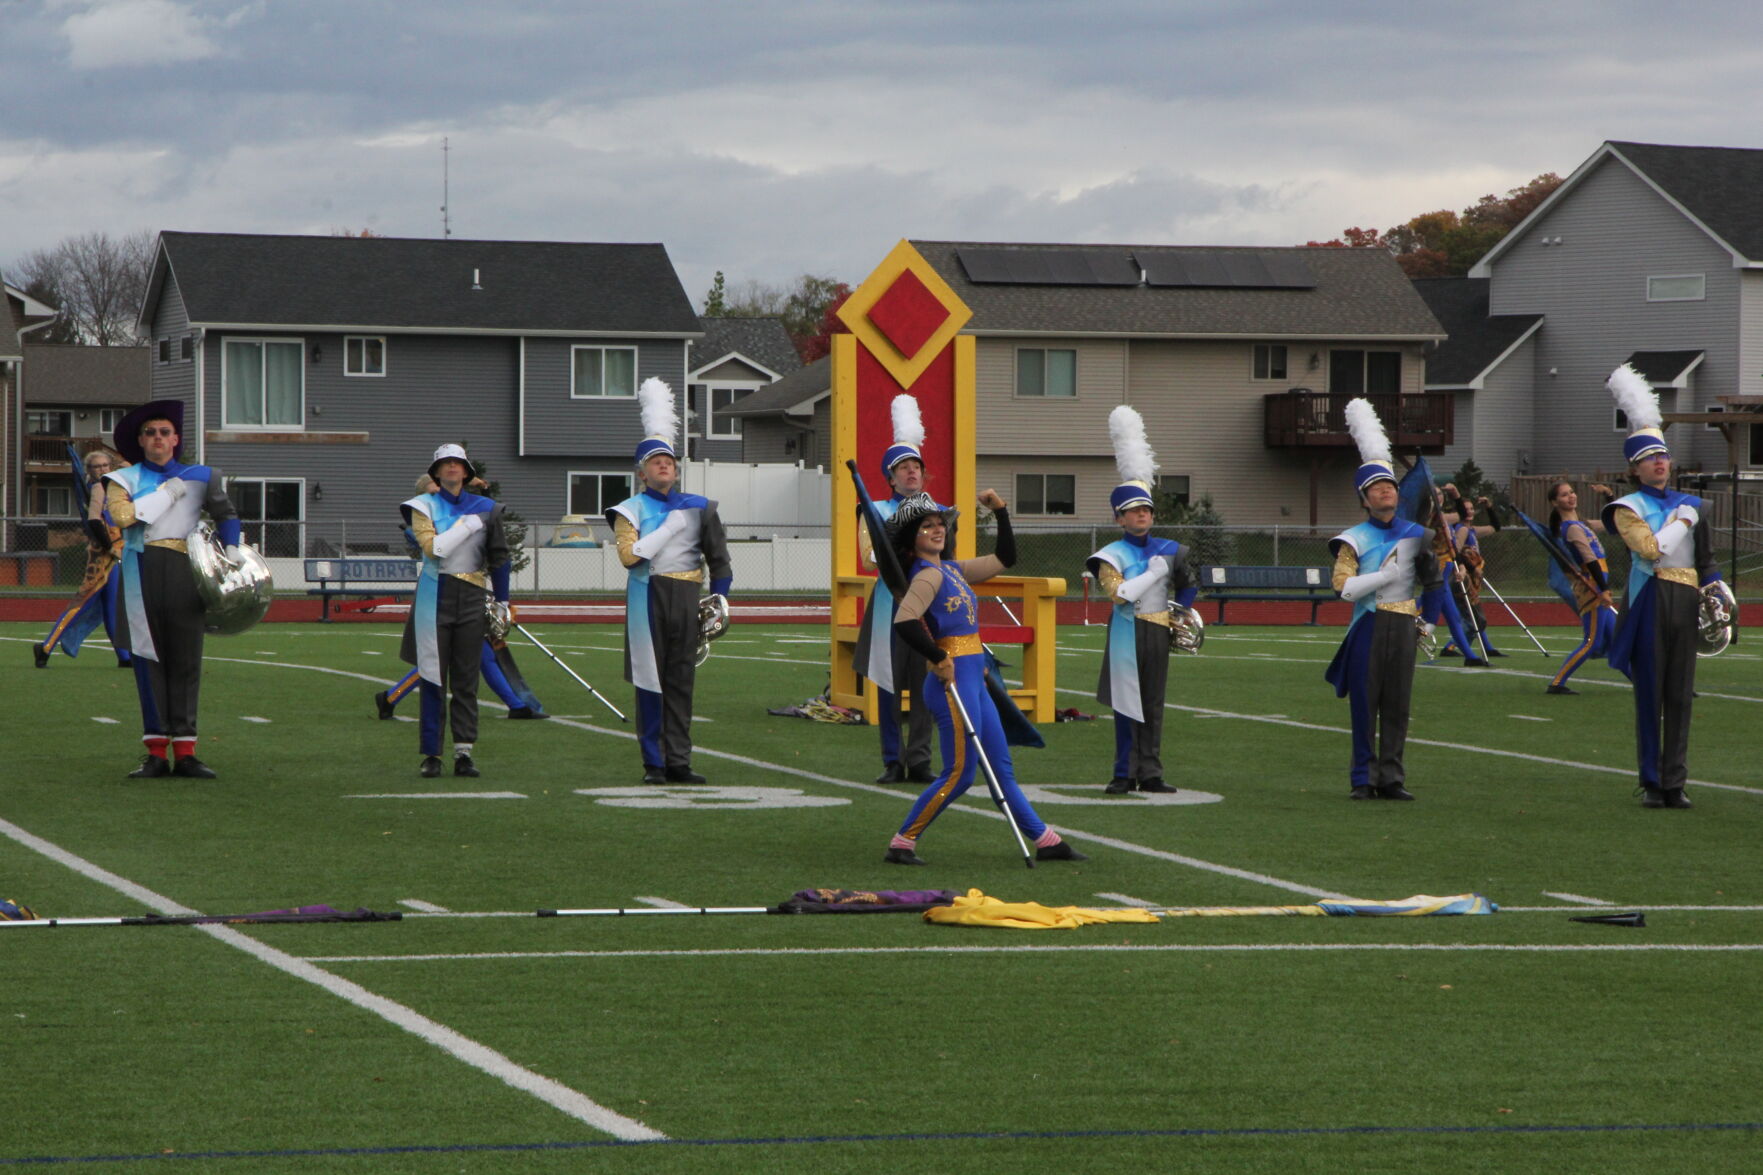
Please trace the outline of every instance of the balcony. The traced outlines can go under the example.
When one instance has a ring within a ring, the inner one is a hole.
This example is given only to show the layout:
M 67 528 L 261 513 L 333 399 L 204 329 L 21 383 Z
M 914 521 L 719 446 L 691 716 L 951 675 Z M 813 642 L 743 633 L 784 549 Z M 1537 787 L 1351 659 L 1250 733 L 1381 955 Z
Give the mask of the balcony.
M 82 458 L 93 449 L 104 445 L 104 438 L 96 436 L 75 437 L 71 436 L 30 434 L 24 437 L 24 459 L 27 472 L 45 472 L 66 471 L 69 462 L 68 447 L 71 443 Z
M 1321 393 L 1302 388 L 1264 396 L 1265 445 L 1270 448 L 1294 450 L 1354 450 L 1354 442 L 1346 426 L 1345 407 L 1356 395 L 1344 393 Z M 1388 432 L 1392 446 L 1396 451 L 1417 449 L 1428 455 L 1440 454 L 1454 440 L 1454 397 L 1449 395 L 1384 393 L 1367 395 Z

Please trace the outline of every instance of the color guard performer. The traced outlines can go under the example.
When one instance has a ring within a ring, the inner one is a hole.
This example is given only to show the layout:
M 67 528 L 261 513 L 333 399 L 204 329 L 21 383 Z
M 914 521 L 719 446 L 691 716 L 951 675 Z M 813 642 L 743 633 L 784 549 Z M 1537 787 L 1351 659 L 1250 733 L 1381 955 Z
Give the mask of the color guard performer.
M 472 779 L 481 775 L 472 758 L 478 731 L 477 691 L 481 650 L 486 633 L 486 609 L 492 598 L 504 608 L 509 602 L 511 566 L 501 503 L 468 491 L 465 484 L 478 473 L 460 445 L 446 443 L 437 449 L 428 472 L 437 488 L 401 503 L 400 511 L 422 554 L 422 565 L 402 644 L 402 658 L 417 668 L 421 690 L 420 775 L 425 778 L 440 777 L 444 701 L 452 694 L 446 717 L 454 742 L 453 775 Z
M 1352 728 L 1351 799 L 1411 800 L 1403 762 L 1421 614 L 1435 614 L 1442 585 L 1426 528 L 1397 516 L 1398 490 L 1387 436 L 1370 402 L 1360 397 L 1348 403 L 1345 417 L 1362 459 L 1354 482 L 1370 518 L 1329 541 L 1334 558 L 1333 589 L 1355 606 L 1352 622 L 1325 676 L 1340 697 L 1349 697 Z
M 87 560 L 78 592 L 43 641 L 32 646 L 35 667 L 47 668 L 51 652 L 59 646 L 69 657 L 77 657 L 85 639 L 101 622 L 116 654 L 118 667 L 129 668 L 132 659 L 117 637 L 117 606 L 123 538 L 108 513 L 104 476 L 125 464 L 108 450 L 100 447 L 86 454 L 83 464 L 88 491 L 84 519 L 87 542 Z
M 216 773 L 195 756 L 204 637 L 204 611 L 185 543 L 204 512 L 214 521 L 217 539 L 236 560 L 242 530 L 218 469 L 180 463 L 184 402 L 160 399 L 132 411 L 118 424 L 113 437 L 117 451 L 133 464 L 105 475 L 107 510 L 123 536 L 120 614 L 123 642 L 132 657 L 143 718 L 144 759 L 129 778 L 179 777 L 213 779 Z
M 1097 699 L 1114 710 L 1116 753 L 1112 780 L 1103 789 L 1108 794 L 1177 792 L 1164 779 L 1160 749 L 1174 620 L 1170 603 L 1190 607 L 1198 591 L 1181 543 L 1149 535 L 1155 519 L 1151 485 L 1157 466 L 1140 413 L 1122 404 L 1110 413 L 1109 426 L 1121 483 L 1111 493 L 1111 507 L 1125 534 L 1088 558 L 1086 566 L 1112 604 Z
M 1578 495 L 1571 481 L 1557 481 L 1549 490 L 1551 509 L 1548 534 L 1581 571 L 1564 585 L 1556 585 L 1557 568 L 1551 563 L 1551 585 L 1568 589 L 1564 596 L 1576 610 L 1582 624 L 1583 641 L 1567 658 L 1544 692 L 1553 695 L 1574 695 L 1578 693 L 1566 684 L 1571 675 L 1590 658 L 1605 654 L 1618 617 L 1609 590 L 1608 567 L 1603 548 L 1593 529 L 1602 525 L 1581 520 L 1578 513 Z M 1593 489 L 1609 490 L 1594 484 Z
M 992 511 L 997 525 L 997 553 L 962 562 L 942 559 L 956 510 L 939 506 L 925 493 L 900 504 L 888 526 L 889 537 L 910 582 L 898 605 L 895 632 L 930 663 L 920 693 L 934 717 L 940 734 L 943 770 L 914 803 L 883 857 L 887 864 L 924 865 L 914 845 L 937 816 L 971 787 L 979 763 L 969 739 L 955 717 L 946 691 L 956 689 L 1019 830 L 1036 845 L 1035 860 L 1086 860 L 1041 820 L 1016 783 L 1011 755 L 995 705 L 986 687 L 986 664 L 979 633 L 977 598 L 970 585 L 1002 573 L 1016 561 L 1015 544 L 1005 501 L 990 488 L 978 497 Z
M 931 745 L 935 723 L 927 708 L 919 702 L 915 688 L 923 681 L 927 667 L 921 655 L 895 637 L 893 630 L 897 601 L 879 576 L 874 582 L 865 609 L 854 657 L 859 674 L 876 683 L 883 771 L 874 782 L 927 784 L 933 779 Z M 894 443 L 884 451 L 881 464 L 892 493 L 890 497 L 873 504 L 884 522 L 892 518 L 902 502 L 922 492 L 927 479 L 922 454 L 925 432 L 918 403 L 912 395 L 901 393 L 891 403 Z M 859 542 L 865 566 L 876 565 L 866 526 L 859 528 Z M 902 691 L 913 690 L 911 707 L 905 711 L 906 739 L 901 745 Z
M 1623 611 L 1610 644 L 1609 663 L 1633 682 L 1638 768 L 1643 808 L 1691 809 L 1685 790 L 1688 745 L 1694 689 L 1701 587 L 1722 579 L 1713 557 L 1710 529 L 1700 524 L 1701 499 L 1670 488 L 1672 460 L 1664 439 L 1656 393 L 1642 375 L 1626 364 L 1614 371 L 1607 384 L 1632 428 L 1623 450 L 1638 485 L 1636 491 L 1605 506 L 1602 519 L 1607 532 L 1619 536 L 1632 555 Z
M 620 560 L 627 570 L 625 645 L 625 677 L 635 688 L 644 783 L 704 783 L 706 778 L 691 769 L 691 722 L 700 621 L 700 592 L 708 565 L 711 595 L 726 597 L 733 582 L 725 533 L 714 501 L 677 491 L 678 467 L 674 444 L 679 420 L 669 385 L 650 377 L 637 392 L 645 436 L 634 453 L 643 490 L 608 510 Z

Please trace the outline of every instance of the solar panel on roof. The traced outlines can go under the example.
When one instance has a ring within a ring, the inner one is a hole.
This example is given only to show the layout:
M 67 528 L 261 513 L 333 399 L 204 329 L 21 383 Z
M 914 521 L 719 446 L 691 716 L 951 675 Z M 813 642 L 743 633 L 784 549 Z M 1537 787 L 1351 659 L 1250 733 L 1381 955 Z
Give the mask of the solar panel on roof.
M 1304 258 L 1290 252 L 1264 252 L 1212 252 L 1142 253 L 1135 258 L 1145 269 L 1147 285 L 1163 288 L 1287 288 L 1310 289 L 1317 284 Z
M 1137 286 L 1141 275 L 1136 264 L 1125 251 L 1110 249 L 964 249 L 957 250 L 957 256 L 970 281 L 979 284 L 1019 284 L 1073 286 Z

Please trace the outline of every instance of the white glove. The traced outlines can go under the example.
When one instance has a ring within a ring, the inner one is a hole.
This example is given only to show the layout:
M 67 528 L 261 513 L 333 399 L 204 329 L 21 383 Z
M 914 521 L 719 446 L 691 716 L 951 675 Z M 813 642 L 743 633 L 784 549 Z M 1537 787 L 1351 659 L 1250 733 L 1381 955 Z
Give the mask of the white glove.
M 463 516 L 444 532 L 436 535 L 432 545 L 435 557 L 444 558 L 465 545 L 470 538 L 484 529 L 484 516 L 480 514 L 468 514 Z
M 157 490 L 166 494 L 173 503 L 180 500 L 188 490 L 188 483 L 182 478 L 171 478 L 161 483 Z
M 1692 528 L 1688 526 L 1677 528 L 1668 525 L 1657 534 L 1656 539 L 1662 561 L 1667 560 L 1674 564 L 1680 564 L 1682 554 L 1693 545 L 1694 537 Z
M 1686 503 L 1678 505 L 1671 513 L 1667 521 L 1683 521 L 1686 525 L 1686 529 L 1695 527 L 1699 520 L 1699 513 L 1694 507 Z
M 1402 571 L 1403 566 L 1399 554 L 1391 556 L 1379 570 L 1348 578 L 1343 586 L 1341 593 L 1343 599 L 1352 602 L 1373 594 L 1380 588 L 1396 580 Z
M 667 516 L 657 528 L 649 534 L 639 538 L 632 546 L 632 553 L 642 559 L 651 559 L 666 547 L 669 539 L 676 533 L 687 525 L 687 515 L 685 510 L 675 510 L 669 512 Z
M 1134 577 L 1123 582 L 1117 590 L 1118 597 L 1126 602 L 1135 603 L 1161 580 L 1167 577 L 1170 571 L 1170 564 L 1166 557 L 1154 556 L 1147 563 L 1146 570 Z
M 230 544 L 225 549 L 225 556 L 228 561 L 237 564 L 241 562 L 242 554 L 240 545 L 236 544 Z
M 171 478 L 163 482 L 154 490 L 143 495 L 135 500 L 135 512 L 138 519 L 150 526 L 158 523 L 188 491 L 188 483 L 181 478 Z
M 1431 637 L 1435 630 L 1435 625 L 1431 623 L 1422 622 L 1419 627 L 1419 631 L 1423 637 Z

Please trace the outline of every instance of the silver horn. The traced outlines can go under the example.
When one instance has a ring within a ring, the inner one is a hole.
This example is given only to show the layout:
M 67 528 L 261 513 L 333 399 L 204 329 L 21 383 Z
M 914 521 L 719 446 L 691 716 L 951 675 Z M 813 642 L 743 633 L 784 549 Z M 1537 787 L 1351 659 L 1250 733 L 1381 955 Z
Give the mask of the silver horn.
M 486 638 L 493 644 L 500 644 L 505 642 L 512 624 L 513 615 L 510 603 L 489 597 L 486 601 L 485 608 Z
M 228 558 L 208 523 L 200 523 L 186 538 L 186 547 L 197 591 L 205 610 L 204 627 L 207 632 L 222 635 L 237 635 L 246 631 L 263 618 L 273 600 L 273 580 L 269 566 L 257 550 L 243 543 L 238 546 L 239 558 L 236 562 Z
M 1417 615 L 1415 619 L 1417 634 L 1416 650 L 1418 655 L 1429 664 L 1437 661 L 1439 644 L 1435 625 L 1429 624 Z
M 700 666 L 709 658 L 711 642 L 724 634 L 727 630 L 729 622 L 728 603 L 725 597 L 719 594 L 711 594 L 701 598 L 699 610 L 699 639 L 695 654 L 695 665 Z
M 1205 640 L 1205 624 L 1198 612 L 1192 608 L 1172 603 L 1169 610 L 1171 635 L 1171 653 L 1198 654 Z
M 1732 641 L 1738 622 L 1738 605 L 1732 590 L 1724 581 L 1715 580 L 1700 588 L 1697 642 L 1697 656 L 1712 657 L 1725 650 Z

